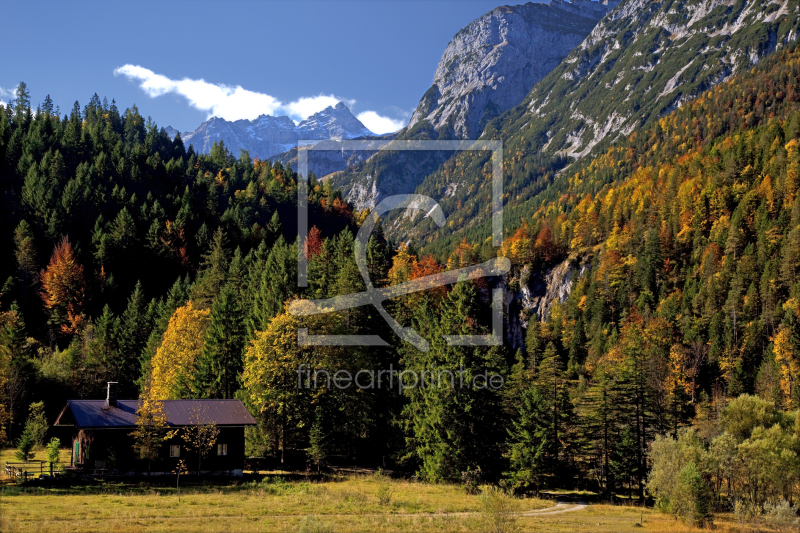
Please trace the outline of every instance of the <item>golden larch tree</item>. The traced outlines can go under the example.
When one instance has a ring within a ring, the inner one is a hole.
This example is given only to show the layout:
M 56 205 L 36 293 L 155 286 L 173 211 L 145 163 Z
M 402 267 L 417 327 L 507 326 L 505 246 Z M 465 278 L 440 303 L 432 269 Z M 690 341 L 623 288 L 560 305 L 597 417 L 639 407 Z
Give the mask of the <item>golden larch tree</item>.
M 204 346 L 205 333 L 209 322 L 209 309 L 196 309 L 190 300 L 187 304 L 177 309 L 171 318 L 161 344 L 154 355 L 151 365 L 152 386 L 150 392 L 157 400 L 176 399 L 193 395 L 192 382 L 194 377 L 196 361 L 201 354 Z

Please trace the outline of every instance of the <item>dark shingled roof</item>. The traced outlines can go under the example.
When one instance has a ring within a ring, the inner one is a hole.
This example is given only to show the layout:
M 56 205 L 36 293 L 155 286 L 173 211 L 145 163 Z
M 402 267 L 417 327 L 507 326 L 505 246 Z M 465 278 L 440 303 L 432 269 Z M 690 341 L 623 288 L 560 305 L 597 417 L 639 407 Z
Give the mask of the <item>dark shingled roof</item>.
M 201 400 L 163 400 L 163 409 L 169 426 L 182 426 L 193 425 L 193 412 L 199 410 L 203 424 L 213 423 L 219 426 L 243 426 L 256 425 L 254 420 L 240 400 L 228 399 L 205 399 Z M 67 404 L 55 423 L 56 426 L 74 425 L 79 429 L 100 428 L 131 427 L 135 426 L 138 400 L 119 400 L 116 407 L 108 407 L 105 400 L 68 400 Z

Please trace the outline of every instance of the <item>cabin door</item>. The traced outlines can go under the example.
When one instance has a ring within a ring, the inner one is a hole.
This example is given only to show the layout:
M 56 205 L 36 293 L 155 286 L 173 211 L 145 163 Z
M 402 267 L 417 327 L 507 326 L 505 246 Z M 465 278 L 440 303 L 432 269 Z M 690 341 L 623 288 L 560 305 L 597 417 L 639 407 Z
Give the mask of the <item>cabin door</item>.
M 74 443 L 73 465 L 73 466 L 77 466 L 77 465 L 80 461 L 80 442 L 77 438 Z

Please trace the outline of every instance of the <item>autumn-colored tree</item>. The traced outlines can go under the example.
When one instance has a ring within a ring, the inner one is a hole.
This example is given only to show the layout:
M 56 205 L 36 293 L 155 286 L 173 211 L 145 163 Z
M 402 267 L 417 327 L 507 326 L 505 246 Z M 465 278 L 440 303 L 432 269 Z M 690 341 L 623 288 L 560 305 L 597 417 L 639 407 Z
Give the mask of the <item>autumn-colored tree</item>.
M 773 349 L 775 357 L 775 361 L 779 369 L 780 379 L 779 383 L 785 405 L 787 408 L 796 407 L 800 394 L 798 394 L 798 388 L 800 388 L 800 356 L 796 351 L 792 341 L 791 328 L 785 324 L 781 324 L 778 331 L 773 340 L 774 345 Z
M 306 257 L 310 259 L 320 254 L 322 247 L 321 231 L 314 225 L 309 232 L 308 238 L 305 243 L 305 247 Z
M 136 413 L 137 417 L 135 429 L 129 434 L 134 440 L 134 450 L 139 458 L 148 461 L 148 475 L 151 469 L 151 461 L 158 459 L 161 448 L 164 443 L 175 436 L 175 430 L 169 430 L 166 415 L 163 410 L 163 402 L 155 398 L 148 382 L 140 396 Z
M 393 263 L 388 273 L 389 283 L 393 285 L 405 282 L 409 280 L 417 262 L 417 256 L 411 253 L 405 244 L 402 244 L 393 259 Z
M 206 329 L 209 321 L 209 309 L 195 309 L 190 300 L 186 305 L 177 309 L 171 318 L 161 344 L 151 361 L 152 383 L 150 394 L 158 400 L 186 398 L 193 395 L 192 385 L 196 362 L 203 350 Z
M 245 355 L 244 369 L 241 380 L 246 403 L 260 416 L 274 437 L 273 441 L 276 447 L 280 446 L 282 462 L 287 443 L 294 427 L 301 426 L 308 420 L 309 394 L 322 389 L 311 389 L 315 376 L 310 377 L 311 382 L 307 384 L 303 381 L 308 376 L 301 371 L 305 370 L 313 372 L 312 362 L 312 348 L 298 344 L 297 335 L 301 323 L 297 318 L 287 314 L 281 314 L 272 319 L 265 331 L 258 331 L 255 338 L 247 349 Z M 319 378 L 324 382 L 324 374 Z
M 84 320 L 83 311 L 86 301 L 86 285 L 83 272 L 83 266 L 78 263 L 68 237 L 64 237 L 55 248 L 47 268 L 41 271 L 41 294 L 44 304 L 50 315 L 50 323 L 58 329 L 60 333 L 67 335 L 76 333 L 80 328 Z
M 219 429 L 214 420 L 211 418 L 206 409 L 194 405 L 190 410 L 190 424 L 184 427 L 181 432 L 181 437 L 187 444 L 187 448 L 194 450 L 198 458 L 198 475 L 202 474 L 202 461 L 211 451 L 216 443 L 219 433 Z

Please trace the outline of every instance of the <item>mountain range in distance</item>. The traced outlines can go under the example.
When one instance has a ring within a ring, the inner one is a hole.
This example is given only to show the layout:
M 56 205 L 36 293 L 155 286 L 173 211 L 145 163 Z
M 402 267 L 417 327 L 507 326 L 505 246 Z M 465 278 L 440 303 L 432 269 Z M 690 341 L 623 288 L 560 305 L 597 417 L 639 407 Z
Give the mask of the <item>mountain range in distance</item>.
M 218 117 L 211 117 L 192 132 L 180 132 L 181 138 L 185 146 L 192 145 L 197 152 L 209 153 L 214 143 L 222 141 L 236 156 L 240 150 L 246 150 L 252 158 L 267 159 L 295 148 L 299 140 L 343 140 L 376 137 L 376 134 L 369 130 L 356 118 L 345 104 L 340 102 L 334 106 L 330 106 L 297 123 L 287 116 L 262 115 L 252 120 L 243 119 L 231 121 Z M 173 140 L 179 131 L 169 126 L 165 129 Z

